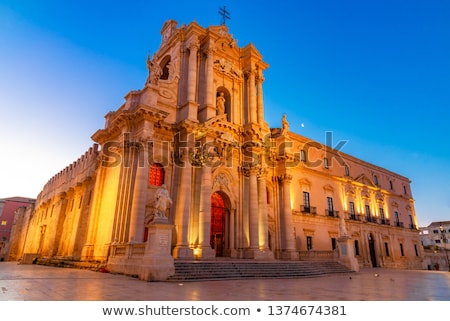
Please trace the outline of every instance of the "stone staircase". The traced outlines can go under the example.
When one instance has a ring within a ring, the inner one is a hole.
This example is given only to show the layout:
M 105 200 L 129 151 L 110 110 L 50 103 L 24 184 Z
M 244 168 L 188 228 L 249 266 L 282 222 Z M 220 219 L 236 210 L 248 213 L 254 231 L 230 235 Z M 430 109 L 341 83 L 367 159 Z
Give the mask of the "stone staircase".
M 167 280 L 170 281 L 190 281 L 213 280 L 249 279 L 272 278 L 291 278 L 310 277 L 329 274 L 344 273 L 353 273 L 353 271 L 342 265 L 336 262 L 326 261 L 276 261 L 264 262 L 240 260 L 220 261 L 181 261 L 175 260 L 175 274 Z

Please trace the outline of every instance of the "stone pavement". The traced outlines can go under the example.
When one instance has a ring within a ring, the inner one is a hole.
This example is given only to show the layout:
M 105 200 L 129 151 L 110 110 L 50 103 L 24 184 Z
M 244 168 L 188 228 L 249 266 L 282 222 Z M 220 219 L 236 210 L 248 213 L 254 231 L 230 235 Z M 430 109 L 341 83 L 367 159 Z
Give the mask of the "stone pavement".
M 148 282 L 125 276 L 77 269 L 60 268 L 36 265 L 21 265 L 16 262 L 0 262 L 0 301 L 179 301 L 347 301 L 450 301 L 450 273 L 443 271 L 429 271 L 380 269 L 364 269 L 356 273 L 329 275 L 316 277 L 289 279 L 264 279 L 188 282 Z

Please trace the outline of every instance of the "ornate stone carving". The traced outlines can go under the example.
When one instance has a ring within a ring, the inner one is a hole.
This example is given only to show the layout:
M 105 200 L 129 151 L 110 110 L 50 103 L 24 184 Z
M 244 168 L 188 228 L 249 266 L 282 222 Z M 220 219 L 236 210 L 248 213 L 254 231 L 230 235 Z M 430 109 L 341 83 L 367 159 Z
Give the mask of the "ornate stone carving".
M 256 176 L 261 169 L 261 168 L 260 164 L 254 165 L 247 164 L 243 166 L 242 165 L 241 170 L 242 172 L 245 177 Z
M 350 184 L 346 184 L 345 187 L 345 193 L 348 194 L 355 195 L 355 190 L 354 186 Z
M 265 179 L 267 174 L 267 170 L 265 168 L 261 167 L 258 168 L 260 169 L 258 169 L 256 174 L 259 181 L 260 180 Z
M 187 44 L 187 48 L 189 48 L 192 52 L 192 50 L 196 51 L 198 50 L 200 46 L 200 41 L 199 43 L 198 37 L 194 36 L 188 40 Z
M 229 181 L 228 179 L 224 173 L 219 173 L 214 179 L 213 186 L 229 186 Z
M 378 191 L 377 191 L 375 195 L 375 198 L 380 201 L 384 201 L 384 194 L 382 192 Z
M 191 164 L 196 167 L 203 167 L 207 161 L 208 159 L 208 153 L 204 151 L 201 149 L 197 149 L 191 154 L 190 161 L 191 159 Z
M 147 58 L 147 63 L 148 75 L 147 84 L 150 84 L 157 85 L 158 81 L 162 74 L 162 70 L 158 63 L 154 60 L 156 59 L 151 60 L 150 55 L 150 53 Z
M 225 74 L 233 78 L 240 79 L 242 79 L 242 71 L 234 67 L 234 63 L 233 63 L 228 60 L 224 58 L 220 58 L 220 59 L 214 61 L 214 68 L 220 72 Z
M 367 188 L 363 188 L 361 191 L 361 197 L 366 198 L 370 198 L 370 194 Z

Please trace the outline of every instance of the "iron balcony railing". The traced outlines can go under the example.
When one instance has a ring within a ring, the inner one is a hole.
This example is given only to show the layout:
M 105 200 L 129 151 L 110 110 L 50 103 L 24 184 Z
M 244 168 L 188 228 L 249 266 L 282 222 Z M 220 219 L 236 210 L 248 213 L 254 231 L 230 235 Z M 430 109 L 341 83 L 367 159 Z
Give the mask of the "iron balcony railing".
M 339 211 L 333 210 L 328 210 L 327 208 L 326 213 L 327 216 L 335 217 L 339 217 Z
M 300 210 L 302 213 L 315 214 L 317 213 L 316 208 L 316 207 L 307 206 L 301 205 L 300 208 Z

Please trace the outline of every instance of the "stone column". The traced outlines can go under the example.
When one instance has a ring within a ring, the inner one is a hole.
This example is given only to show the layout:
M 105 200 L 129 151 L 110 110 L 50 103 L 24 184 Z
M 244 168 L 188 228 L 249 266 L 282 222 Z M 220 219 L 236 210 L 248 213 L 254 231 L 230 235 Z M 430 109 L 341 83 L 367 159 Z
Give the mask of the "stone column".
M 210 244 L 211 208 L 212 181 L 212 177 L 211 168 L 206 162 L 202 162 L 198 165 L 202 166 L 201 171 L 201 184 L 200 197 L 199 220 L 199 235 L 198 246 L 195 252 L 196 258 L 210 258 L 215 256 L 215 253 Z
M 190 209 L 192 174 L 192 168 L 187 149 L 182 151 L 182 164 L 178 165 L 179 174 L 179 178 L 177 198 L 175 201 L 175 222 L 177 237 L 176 245 L 173 251 L 173 257 L 178 258 L 193 259 L 193 251 L 189 248 L 188 239 L 189 222 L 190 214 Z
M 250 249 L 259 249 L 258 238 L 258 200 L 257 177 L 257 173 L 258 169 L 256 167 L 252 167 L 248 170 L 247 174 L 249 178 L 249 213 L 250 245 Z
M 266 170 L 262 167 L 258 173 L 258 193 L 259 197 L 258 201 L 259 205 L 259 246 L 260 250 L 265 251 L 269 250 L 268 241 L 268 219 L 267 202 L 266 179 Z
M 148 170 L 145 164 L 139 164 L 139 150 L 134 152 L 134 156 L 138 158 L 137 162 L 136 174 L 134 183 L 133 196 L 131 208 L 130 224 L 129 235 L 129 243 L 142 243 L 144 239 L 145 207 L 148 177 Z
M 283 208 L 282 212 L 283 214 L 283 223 L 285 231 L 285 246 L 284 253 L 282 253 L 283 258 L 290 259 L 294 259 L 299 258 L 295 248 L 295 243 L 292 213 L 290 191 L 290 184 L 292 179 L 292 175 L 286 174 L 279 177 L 282 184 L 283 195 L 282 193 L 283 200 L 282 204 Z

